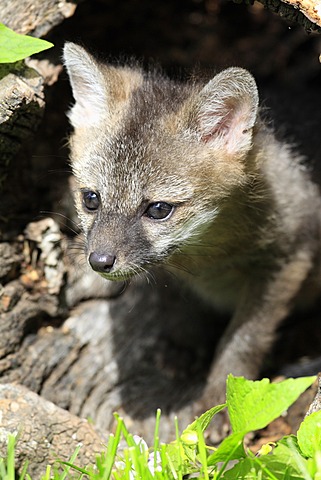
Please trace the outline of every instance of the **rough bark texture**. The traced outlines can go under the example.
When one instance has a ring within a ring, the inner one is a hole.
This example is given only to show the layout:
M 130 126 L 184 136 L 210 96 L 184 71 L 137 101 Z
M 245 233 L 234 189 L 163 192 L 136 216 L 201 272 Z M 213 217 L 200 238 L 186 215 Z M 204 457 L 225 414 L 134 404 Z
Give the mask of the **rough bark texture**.
M 320 2 L 313 0 L 282 0 L 287 4 L 291 6 L 295 9 L 299 9 L 305 16 L 311 22 L 315 24 L 319 27 L 321 27 L 321 13 Z
M 307 415 L 309 415 L 313 413 L 321 410 L 321 374 L 319 373 L 317 381 L 315 383 L 316 393 L 314 398 L 306 414 Z
M 321 10 L 316 1 L 312 0 L 257 0 L 270 10 L 294 25 L 300 25 L 308 32 L 321 32 Z M 241 3 L 243 0 L 233 0 L 237 3 Z M 249 3 L 249 0 L 245 0 L 245 3 Z
M 25 66 L 23 62 L 18 62 L 12 66 L 0 66 L 0 150 L 1 154 L 0 165 L 0 189 L 1 191 L 7 175 L 7 168 L 11 159 L 16 155 L 20 148 L 23 141 L 35 132 L 41 120 L 44 106 L 43 79 L 36 71 Z
M 77 0 L 6 0 L 2 0 L 1 5 L 1 22 L 18 33 L 25 34 L 30 34 L 33 36 L 40 37 L 46 35 L 54 26 L 59 24 L 66 18 L 72 16 L 76 8 Z
M 49 67 L 43 68 L 40 74 L 36 69 L 27 67 L 23 61 L 15 64 L 0 65 L 0 152 L 1 156 L 0 163 L 0 192 L 7 176 L 6 171 L 10 161 L 18 152 L 23 141 L 36 131 L 41 120 L 45 103 L 44 98 L 44 83 L 50 84 L 53 80 L 45 77 Z M 54 26 L 59 24 L 64 19 L 73 15 L 76 8 L 76 1 L 54 0 L 4 0 L 1 4 L 1 22 L 18 33 L 23 34 L 30 34 L 37 37 L 46 35 Z M 37 67 L 34 61 L 32 66 Z
M 44 473 L 44 464 L 54 464 L 57 460 L 67 461 L 78 446 L 81 446 L 77 459 L 74 463 L 84 468 L 89 464 L 93 464 L 97 454 L 101 453 L 105 439 L 96 433 L 90 424 L 86 421 L 70 414 L 66 411 L 45 400 L 29 390 L 19 385 L 0 385 L 0 455 L 5 455 L 8 436 L 13 435 L 17 437 L 15 452 L 16 466 L 20 471 L 26 461 L 32 465 L 33 478 L 40 478 Z

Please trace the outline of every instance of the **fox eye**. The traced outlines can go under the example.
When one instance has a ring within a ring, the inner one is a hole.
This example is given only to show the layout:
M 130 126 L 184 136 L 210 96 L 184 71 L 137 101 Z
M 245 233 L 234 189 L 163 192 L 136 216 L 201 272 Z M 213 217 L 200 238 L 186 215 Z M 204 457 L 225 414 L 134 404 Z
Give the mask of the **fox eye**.
M 165 202 L 156 202 L 148 205 L 147 209 L 145 211 L 144 215 L 149 218 L 155 220 L 164 220 L 168 218 L 174 210 L 174 206 Z
M 98 194 L 93 191 L 83 191 L 82 194 L 82 201 L 84 206 L 86 210 L 91 211 L 95 211 L 99 208 L 100 202 L 100 200 Z

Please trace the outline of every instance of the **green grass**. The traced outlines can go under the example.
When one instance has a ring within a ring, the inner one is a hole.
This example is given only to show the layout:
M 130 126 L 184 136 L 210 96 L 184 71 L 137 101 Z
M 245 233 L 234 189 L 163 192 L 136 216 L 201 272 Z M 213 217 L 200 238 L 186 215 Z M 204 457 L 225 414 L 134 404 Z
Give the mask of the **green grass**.
M 255 454 L 244 447 L 244 438 L 247 433 L 263 428 L 280 415 L 296 400 L 301 393 L 313 383 L 316 377 L 308 377 L 297 379 L 289 379 L 279 383 L 271 383 L 266 379 L 255 382 L 230 375 L 227 380 L 227 403 L 214 407 L 198 418 L 180 434 L 176 420 L 176 437 L 171 443 L 165 444 L 159 442 L 160 410 L 156 415 L 156 422 L 153 445 L 149 447 L 143 439 L 130 433 L 127 429 L 122 418 L 116 414 L 117 427 L 115 433 L 110 435 L 104 451 L 98 456 L 94 465 L 79 469 L 75 464 L 79 448 L 68 462 L 57 462 L 53 468 L 48 466 L 40 480 L 151 480 L 184 480 L 188 478 L 203 480 L 266 480 L 321 480 L 321 411 L 312 414 L 304 419 L 296 435 L 284 436 L 278 443 L 265 445 Z M 203 433 L 223 408 L 227 408 L 233 432 L 215 449 L 206 445 Z M 7 455 L 6 459 L 0 459 L 0 480 L 37 480 L 29 477 L 27 463 L 19 476 L 15 478 L 15 462 L 14 458 L 15 438 L 9 436 Z

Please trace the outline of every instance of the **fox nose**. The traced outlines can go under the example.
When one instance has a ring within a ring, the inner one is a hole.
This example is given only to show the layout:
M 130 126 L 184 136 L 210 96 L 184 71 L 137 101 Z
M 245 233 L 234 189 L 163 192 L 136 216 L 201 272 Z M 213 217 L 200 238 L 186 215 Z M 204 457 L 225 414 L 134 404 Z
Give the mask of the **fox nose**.
M 115 262 L 116 258 L 114 255 L 110 254 L 100 254 L 96 252 L 92 252 L 89 256 L 88 260 L 93 270 L 99 273 L 109 273 L 111 270 Z

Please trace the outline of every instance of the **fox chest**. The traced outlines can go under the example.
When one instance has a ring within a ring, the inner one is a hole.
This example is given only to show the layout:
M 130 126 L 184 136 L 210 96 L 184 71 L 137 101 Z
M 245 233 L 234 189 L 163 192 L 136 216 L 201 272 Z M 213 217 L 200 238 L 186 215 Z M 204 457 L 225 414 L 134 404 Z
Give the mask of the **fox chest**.
M 212 264 L 209 259 L 207 262 L 202 261 L 197 267 L 196 265 L 191 269 L 187 269 L 171 268 L 176 276 L 181 278 L 188 286 L 189 288 L 211 305 L 217 310 L 224 313 L 233 313 L 246 287 L 251 279 L 255 278 L 255 272 L 245 272 L 241 267 L 229 265 L 229 262 L 216 262 Z

